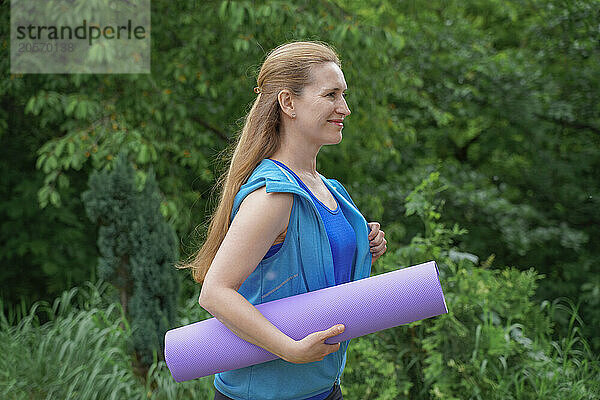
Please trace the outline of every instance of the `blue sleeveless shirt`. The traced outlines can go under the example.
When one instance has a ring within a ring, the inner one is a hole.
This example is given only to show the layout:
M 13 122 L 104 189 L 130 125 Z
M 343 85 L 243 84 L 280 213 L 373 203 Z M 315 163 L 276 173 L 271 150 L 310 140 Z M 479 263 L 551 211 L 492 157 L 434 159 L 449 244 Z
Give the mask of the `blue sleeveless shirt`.
M 320 201 L 291 169 L 281 162 L 273 159 L 269 159 L 284 168 L 292 174 L 299 184 L 311 197 L 324 223 L 331 249 L 333 258 L 336 285 L 350 282 L 353 257 L 356 247 L 356 236 L 354 231 L 342 212 L 336 199 L 336 210 L 331 210 Z M 265 256 L 266 258 L 276 253 L 283 243 L 272 246 Z

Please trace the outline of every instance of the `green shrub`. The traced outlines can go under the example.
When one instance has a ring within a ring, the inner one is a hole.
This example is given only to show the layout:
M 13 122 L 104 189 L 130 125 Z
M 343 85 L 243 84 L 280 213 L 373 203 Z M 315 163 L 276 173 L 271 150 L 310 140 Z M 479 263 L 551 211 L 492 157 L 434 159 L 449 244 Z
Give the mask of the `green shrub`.
M 35 303 L 28 314 L 19 319 L 15 311 L 0 316 L 0 398 L 12 400 L 29 399 L 79 399 L 208 399 L 213 397 L 212 376 L 183 383 L 175 383 L 163 361 L 158 361 L 155 352 L 154 361 L 143 380 L 135 374 L 132 355 L 127 353 L 132 331 L 123 315 L 121 305 L 115 301 L 114 288 L 105 283 L 89 284 L 85 287 L 72 289 L 63 293 L 52 305 L 44 302 Z M 204 319 L 207 313 L 192 306 L 191 301 L 179 312 Z M 42 314 L 50 320 L 41 326 L 39 321 Z
M 441 204 L 436 202 L 436 194 L 445 189 L 439 183 L 437 173 L 432 173 L 407 198 L 407 214 L 417 214 L 425 225 L 425 236 L 415 236 L 409 245 L 385 255 L 374 267 L 373 275 L 435 259 L 440 270 L 440 278 L 449 312 L 443 315 L 387 330 L 353 340 L 348 351 L 348 361 L 343 377 L 344 398 L 350 399 L 596 399 L 600 394 L 600 365 L 580 332 L 583 322 L 578 316 L 576 307 L 567 308 L 563 299 L 537 304 L 532 301 L 539 280 L 544 278 L 532 268 L 523 272 L 513 268 L 489 270 L 493 257 L 476 267 L 477 257 L 471 254 L 458 252 L 454 246 L 455 239 L 466 232 L 457 226 L 450 229 L 439 222 Z M 570 318 L 569 335 L 557 342 L 551 340 L 557 312 L 567 312 Z
M 83 289 L 73 288 L 55 300 L 52 306 L 44 302 L 38 302 L 32 306 L 30 313 L 13 326 L 4 313 L 0 314 L 0 368 L 1 377 L 0 397 L 6 399 L 121 399 L 139 397 L 140 388 L 131 368 L 131 357 L 126 352 L 126 345 L 131 329 L 123 317 L 120 304 L 106 304 L 101 298 L 107 287 L 106 283 L 97 286 L 89 285 Z M 50 321 L 40 326 L 38 313 L 45 313 Z
M 181 276 L 177 274 L 174 264 L 178 257 L 177 237 L 173 228 L 161 215 L 161 194 L 153 170 L 149 171 L 140 191 L 136 182 L 136 172 L 124 152 L 120 152 L 111 170 L 95 171 L 89 176 L 89 189 L 81 195 L 89 219 L 99 226 L 98 239 L 99 256 L 98 263 L 98 275 L 101 279 L 109 281 L 119 289 L 121 303 L 133 330 L 132 344 L 142 365 L 149 366 L 152 362 L 152 353 L 158 351 L 162 357 L 164 333 L 173 327 L 176 318 Z

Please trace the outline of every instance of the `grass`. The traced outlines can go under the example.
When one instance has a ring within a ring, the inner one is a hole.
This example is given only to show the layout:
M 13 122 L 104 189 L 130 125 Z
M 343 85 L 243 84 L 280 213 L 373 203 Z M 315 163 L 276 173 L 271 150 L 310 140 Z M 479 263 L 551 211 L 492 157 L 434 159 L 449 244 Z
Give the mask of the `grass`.
M 157 357 L 144 376 L 138 376 L 134 371 L 134 361 L 130 347 L 131 330 L 118 303 L 113 301 L 110 284 L 90 284 L 65 292 L 51 304 L 43 302 L 36 303 L 26 313 L 20 305 L 0 316 L 0 398 L 9 400 L 34 399 L 161 399 L 213 399 L 213 376 L 177 384 L 171 376 L 166 364 Z M 493 363 L 487 363 L 487 374 L 483 365 L 480 376 L 469 376 L 469 390 L 453 394 L 453 398 L 534 399 L 579 400 L 600 398 L 600 369 L 597 356 L 592 353 L 581 333 L 582 322 L 577 313 L 577 308 L 567 299 L 560 299 L 552 303 L 544 302 L 541 307 L 551 315 L 561 313 L 569 315 L 569 335 L 554 341 L 544 337 L 531 340 L 510 333 L 519 326 L 511 326 L 506 334 L 527 348 L 529 359 L 521 365 L 494 363 L 501 366 L 495 377 L 488 374 Z M 394 363 L 384 387 L 363 387 L 368 379 L 386 379 L 378 369 L 383 361 L 372 351 L 382 351 L 386 354 L 401 350 L 377 348 L 374 334 L 355 340 L 349 351 L 361 362 L 361 371 L 352 374 L 353 366 L 349 365 L 343 378 L 345 399 L 397 399 L 404 392 L 393 377 L 407 376 L 403 365 Z M 190 299 L 180 311 L 179 324 L 183 325 L 211 316 L 198 306 L 195 299 Z M 492 378 L 494 393 L 479 390 L 478 380 Z M 450 398 L 445 395 L 437 396 L 435 390 L 427 390 L 417 397 L 427 399 L 431 397 Z M 398 390 L 384 392 L 385 387 Z

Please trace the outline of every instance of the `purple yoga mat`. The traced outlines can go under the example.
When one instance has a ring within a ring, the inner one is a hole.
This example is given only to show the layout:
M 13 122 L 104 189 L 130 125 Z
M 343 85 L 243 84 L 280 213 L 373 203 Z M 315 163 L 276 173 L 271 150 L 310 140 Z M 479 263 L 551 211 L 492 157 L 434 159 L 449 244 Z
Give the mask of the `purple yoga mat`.
M 269 321 L 284 333 L 295 340 L 300 340 L 313 332 L 325 330 L 337 324 L 345 324 L 345 332 L 326 340 L 326 344 L 332 344 L 448 312 L 439 279 L 437 266 L 434 260 L 426 263 L 347 283 L 260 304 L 256 307 Z M 167 331 L 165 337 L 165 360 L 174 380 L 180 382 L 273 360 L 279 358 L 261 347 L 241 339 L 215 318 L 213 318 Z

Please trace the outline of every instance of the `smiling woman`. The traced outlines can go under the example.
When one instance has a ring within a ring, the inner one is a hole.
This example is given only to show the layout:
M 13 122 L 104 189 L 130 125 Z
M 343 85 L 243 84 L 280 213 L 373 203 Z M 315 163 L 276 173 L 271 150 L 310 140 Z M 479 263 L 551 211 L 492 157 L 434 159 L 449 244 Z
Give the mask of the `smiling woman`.
M 351 113 L 345 100 L 343 93 L 347 88 L 344 76 L 339 65 L 334 62 L 325 62 L 311 68 L 311 79 L 309 84 L 304 87 L 300 96 L 293 96 L 292 92 L 284 89 L 277 95 L 284 117 L 281 134 L 285 141 L 291 142 L 287 148 L 282 147 L 279 152 L 290 150 L 291 145 L 296 153 L 299 148 L 305 148 L 306 154 L 317 153 L 322 145 L 339 143 L 342 139 L 341 130 L 344 118 Z M 319 186 L 315 165 L 299 165 L 299 169 L 307 169 L 313 172 L 314 183 Z M 292 118 L 284 118 L 288 115 Z
M 341 323 L 322 331 L 317 331 L 300 340 L 294 340 L 275 327 L 255 306 L 261 303 L 365 278 L 370 275 L 371 263 L 386 251 L 384 235 L 377 223 L 368 224 L 343 186 L 334 179 L 327 179 L 317 171 L 317 157 L 321 146 L 340 143 L 345 119 L 351 112 L 343 96 L 347 86 L 338 56 L 329 45 L 319 42 L 294 42 L 280 46 L 269 53 L 260 70 L 255 90 L 257 97 L 248 115 L 231 157 L 228 172 L 221 177 L 222 192 L 219 205 L 211 219 L 205 243 L 199 251 L 183 268 L 192 268 L 194 279 L 203 284 L 199 303 L 236 335 L 280 357 L 275 360 L 235 370 L 215 374 L 216 399 L 254 399 L 309 400 L 341 399 L 340 380 L 346 361 L 346 352 L 349 341 L 327 345 L 326 340 L 339 335 L 346 328 Z

